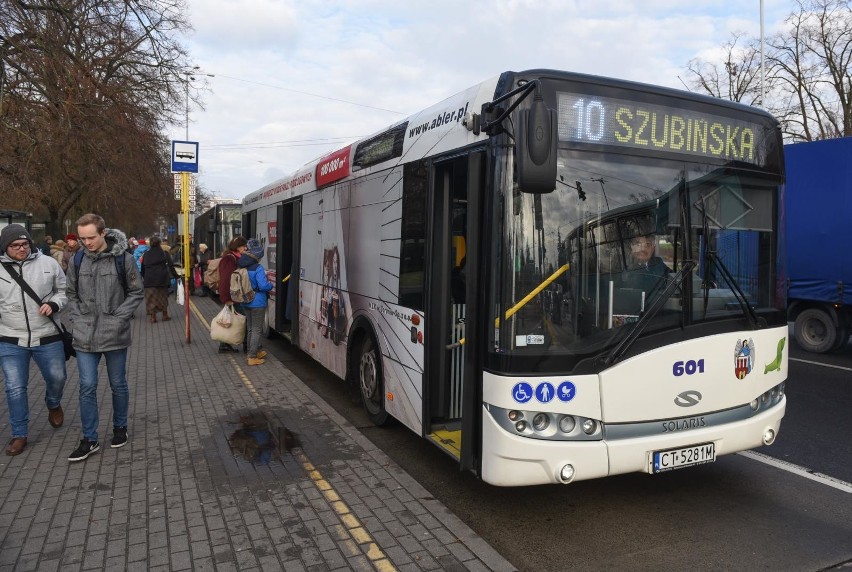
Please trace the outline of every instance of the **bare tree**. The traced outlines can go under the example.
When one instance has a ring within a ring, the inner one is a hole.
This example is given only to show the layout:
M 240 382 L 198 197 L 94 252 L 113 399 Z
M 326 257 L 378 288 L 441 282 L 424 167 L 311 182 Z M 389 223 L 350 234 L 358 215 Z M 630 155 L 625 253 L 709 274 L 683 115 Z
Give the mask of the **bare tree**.
M 729 40 L 721 47 L 719 60 L 710 62 L 696 57 L 689 61 L 687 67 L 690 77 L 690 83 L 693 88 L 714 97 L 755 105 L 760 103 L 760 52 L 758 43 L 741 32 L 732 33 Z
M 184 0 L 0 0 L 0 188 L 6 206 L 42 204 L 56 225 L 71 212 L 98 211 L 115 220 L 132 220 L 143 212 L 152 216 L 176 211 L 163 131 L 166 125 L 181 121 L 181 112 L 172 103 L 183 99 L 186 70 L 190 68 L 187 53 L 177 38 L 190 27 L 185 18 Z
M 767 74 L 765 80 L 766 101 L 760 102 L 758 97 L 759 51 L 756 40 L 744 38 L 742 34 L 735 34 L 721 50 L 722 57 L 714 63 L 695 58 L 688 63 L 692 86 L 713 96 L 751 104 L 761 104 L 780 119 L 785 136 L 794 140 L 813 140 L 852 135 L 852 36 L 852 8 L 849 0 L 795 0 L 794 9 L 785 21 L 786 27 L 767 41 L 766 58 Z M 746 45 L 743 50 L 736 47 L 742 40 Z
M 847 0 L 797 0 L 798 9 L 786 19 L 789 29 L 772 40 L 772 58 L 779 83 L 777 97 L 786 104 L 780 117 L 784 123 L 785 132 L 796 139 L 813 140 L 852 135 L 852 81 L 850 65 L 852 58 L 852 8 Z

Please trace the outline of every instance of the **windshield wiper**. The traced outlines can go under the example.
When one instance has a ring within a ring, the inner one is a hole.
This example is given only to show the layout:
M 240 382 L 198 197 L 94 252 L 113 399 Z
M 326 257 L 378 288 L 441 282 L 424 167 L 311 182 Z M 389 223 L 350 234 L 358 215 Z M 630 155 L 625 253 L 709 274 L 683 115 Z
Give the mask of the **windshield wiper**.
M 717 256 L 715 252 L 710 252 L 707 259 L 716 266 L 722 274 L 724 279 L 731 287 L 731 289 L 745 316 L 752 330 L 760 329 L 766 326 L 766 321 L 758 317 L 753 307 L 749 304 L 745 294 L 740 287 L 730 272 L 725 266 L 721 259 Z
M 718 256 L 716 250 L 711 248 L 708 218 L 706 208 L 702 203 L 702 224 L 706 246 L 704 256 L 705 268 L 709 269 L 708 263 L 717 267 L 730 287 L 748 322 L 751 330 L 759 329 L 766 326 L 766 322 L 758 317 L 753 307 L 749 304 L 746 296 L 730 272 Z M 704 312 L 706 316 L 709 294 L 709 288 L 705 276 L 704 293 Z
M 680 287 L 687 277 L 691 276 L 691 271 L 695 266 L 695 262 L 691 260 L 684 260 L 681 269 L 662 292 L 656 296 L 651 304 L 618 345 L 608 354 L 604 360 L 604 365 L 610 365 L 622 357 L 624 354 L 641 334 L 650 322 L 676 290 Z

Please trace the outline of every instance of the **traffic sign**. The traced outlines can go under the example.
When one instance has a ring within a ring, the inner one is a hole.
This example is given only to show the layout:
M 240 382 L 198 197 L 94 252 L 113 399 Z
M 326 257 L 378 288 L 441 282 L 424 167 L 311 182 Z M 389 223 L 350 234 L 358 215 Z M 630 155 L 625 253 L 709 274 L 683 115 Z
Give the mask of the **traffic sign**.
M 178 172 L 198 173 L 198 150 L 199 146 L 198 142 L 180 141 L 172 141 L 172 151 L 171 172 Z

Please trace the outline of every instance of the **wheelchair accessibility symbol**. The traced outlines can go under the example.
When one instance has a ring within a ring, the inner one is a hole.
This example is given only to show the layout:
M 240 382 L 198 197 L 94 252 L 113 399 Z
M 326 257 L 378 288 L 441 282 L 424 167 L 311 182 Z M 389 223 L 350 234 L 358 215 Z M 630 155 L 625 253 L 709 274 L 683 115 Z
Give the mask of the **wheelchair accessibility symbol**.
M 513 388 L 512 392 L 512 396 L 515 401 L 519 403 L 525 403 L 531 400 L 533 396 L 533 391 L 532 387 L 529 383 L 523 382 L 518 382 Z

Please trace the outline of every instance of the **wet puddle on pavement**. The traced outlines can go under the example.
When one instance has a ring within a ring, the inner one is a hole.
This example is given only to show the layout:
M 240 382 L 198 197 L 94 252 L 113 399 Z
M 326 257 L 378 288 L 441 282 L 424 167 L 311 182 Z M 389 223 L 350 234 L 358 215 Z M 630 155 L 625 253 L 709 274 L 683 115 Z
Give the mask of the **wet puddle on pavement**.
M 281 463 L 283 454 L 301 446 L 297 436 L 272 416 L 268 416 L 259 410 L 239 413 L 239 427 L 227 439 L 232 452 L 236 456 L 248 461 L 254 465 L 268 465 L 272 463 Z

